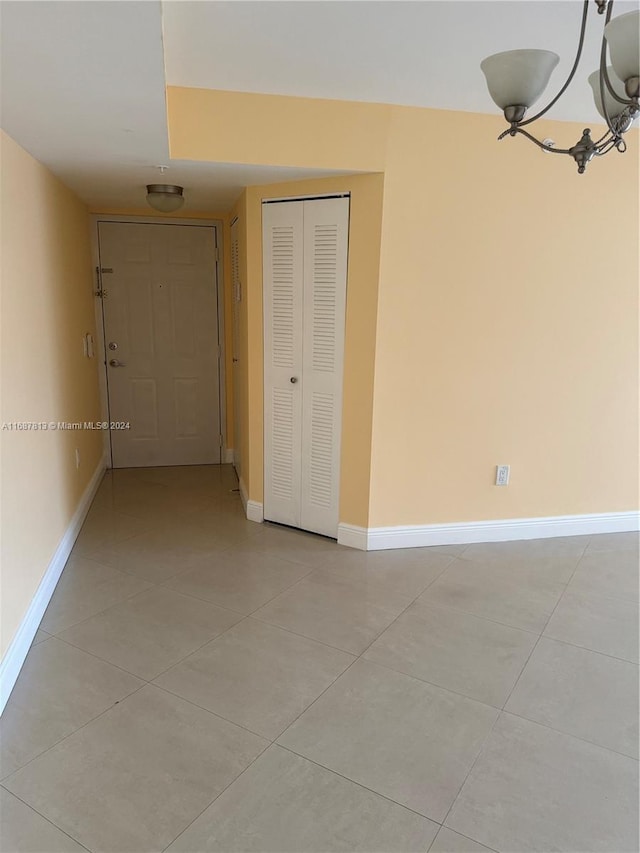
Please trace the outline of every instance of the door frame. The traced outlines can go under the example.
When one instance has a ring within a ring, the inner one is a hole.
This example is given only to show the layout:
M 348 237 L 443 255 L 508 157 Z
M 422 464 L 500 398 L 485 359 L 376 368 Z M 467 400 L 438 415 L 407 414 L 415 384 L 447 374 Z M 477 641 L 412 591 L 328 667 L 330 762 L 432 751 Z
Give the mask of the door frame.
M 99 392 L 102 421 L 109 421 L 109 409 L 107 375 L 107 355 L 105 347 L 105 338 L 103 301 L 96 293 L 102 287 L 99 269 L 99 226 L 100 222 L 151 224 L 210 227 L 214 228 L 217 251 L 216 270 L 217 325 L 219 350 L 218 368 L 220 431 L 222 442 L 220 450 L 221 464 L 227 463 L 226 398 L 225 298 L 224 277 L 224 221 L 219 219 L 203 219 L 130 215 L 117 215 L 93 213 L 90 218 L 92 265 L 92 289 L 95 305 L 96 339 L 94 344 L 98 367 Z M 112 467 L 111 430 L 103 430 L 103 451 L 107 469 Z

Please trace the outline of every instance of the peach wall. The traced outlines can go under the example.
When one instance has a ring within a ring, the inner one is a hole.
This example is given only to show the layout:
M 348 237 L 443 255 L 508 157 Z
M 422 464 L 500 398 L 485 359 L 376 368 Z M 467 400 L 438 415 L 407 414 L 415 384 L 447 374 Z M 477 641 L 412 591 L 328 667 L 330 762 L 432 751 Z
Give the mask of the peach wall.
M 172 158 L 267 165 L 309 167 L 313 162 L 314 168 L 375 172 L 383 169 L 386 157 L 386 129 L 391 108 L 386 105 L 176 87 L 168 87 L 167 94 L 169 139 Z
M 3 132 L 1 137 L 1 217 L 0 246 L 2 279 L 1 354 L 1 421 L 95 421 L 100 419 L 96 360 L 83 357 L 82 338 L 87 331 L 95 336 L 93 282 L 87 209 L 77 197 Z M 1 474 L 2 515 L 1 520 L 1 648 L 4 655 L 72 518 L 87 485 L 102 459 L 102 434 L 96 431 L 4 431 L 0 431 L 2 457 Z M 80 451 L 80 466 L 76 470 L 75 449 Z
M 624 511 L 638 507 L 638 285 L 639 279 L 638 134 L 629 134 L 629 151 L 592 162 L 581 177 L 568 157 L 545 154 L 522 138 L 495 141 L 500 122 L 491 116 L 397 108 L 389 130 L 376 361 L 370 526 L 379 526 Z M 570 144 L 581 136 L 582 125 L 546 122 L 539 133 Z M 496 464 L 511 464 L 511 483 L 506 489 L 494 486 Z M 448 144 L 432 147 L 445 130 Z
M 544 153 L 520 138 L 495 141 L 503 126 L 499 116 L 340 102 L 176 89 L 169 91 L 169 119 L 174 157 L 384 172 L 384 195 L 377 238 L 369 244 L 373 258 L 380 251 L 380 287 L 371 291 L 365 309 L 378 317 L 374 349 L 362 356 L 363 385 L 374 371 L 369 490 L 353 480 L 348 513 L 340 520 L 367 527 L 623 511 L 638 507 L 638 132 L 628 133 L 629 153 L 595 160 L 581 177 L 570 158 Z M 539 132 L 569 146 L 581 135 L 582 125 L 549 121 L 538 125 Z M 257 501 L 262 449 L 255 411 L 249 442 L 255 470 L 251 490 Z M 495 464 L 511 464 L 511 483 L 506 489 L 493 486 Z M 252 282 L 259 282 L 259 254 L 253 250 L 247 272 Z M 314 139 L 300 129 L 311 114 L 318 117 Z M 261 381 L 261 354 L 248 366 L 255 374 L 252 387 Z M 297 195 L 300 189 L 283 186 L 282 195 Z M 354 385 L 345 394 L 345 406 L 351 405 Z M 252 332 L 262 331 L 255 316 Z M 260 228 L 255 216 L 250 232 Z

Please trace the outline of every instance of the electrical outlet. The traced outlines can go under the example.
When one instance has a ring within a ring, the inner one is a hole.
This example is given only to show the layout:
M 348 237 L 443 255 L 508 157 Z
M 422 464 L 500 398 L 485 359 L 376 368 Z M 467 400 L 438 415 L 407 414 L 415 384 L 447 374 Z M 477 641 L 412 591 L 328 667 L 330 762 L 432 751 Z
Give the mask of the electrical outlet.
M 78 448 L 76 448 L 75 451 L 75 458 L 76 468 L 79 469 L 80 465 L 80 452 Z
M 498 465 L 496 468 L 496 474 L 495 485 L 500 486 L 505 486 L 509 484 L 510 466 L 508 465 Z

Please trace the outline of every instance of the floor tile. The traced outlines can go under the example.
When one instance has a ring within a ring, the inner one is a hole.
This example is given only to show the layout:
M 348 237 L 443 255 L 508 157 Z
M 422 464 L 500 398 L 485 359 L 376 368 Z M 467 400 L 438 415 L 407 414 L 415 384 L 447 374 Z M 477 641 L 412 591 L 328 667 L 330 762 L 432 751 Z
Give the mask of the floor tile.
M 282 745 L 366 787 L 439 822 L 443 820 L 497 716 L 495 709 L 366 661 L 357 662 L 326 691 L 278 740 Z
M 201 560 L 197 568 L 170 581 L 167 586 L 180 592 L 210 601 L 244 614 L 251 613 L 302 578 L 310 572 L 310 567 L 285 561 L 269 555 L 243 552 L 239 554 L 232 549 L 218 555 L 211 555 Z
M 94 853 L 149 853 L 162 850 L 199 815 L 228 784 L 240 774 L 267 744 L 256 736 L 157 688 L 147 685 L 3 782 L 6 787 Z
M 605 551 L 590 553 L 580 561 L 577 570 L 568 587 L 569 593 L 620 598 L 637 603 L 639 599 L 639 588 L 640 568 L 637 552 L 630 550 L 620 550 L 616 551 Z
M 468 545 L 461 558 L 479 562 L 502 562 L 508 564 L 517 564 L 522 561 L 526 562 L 550 560 L 573 560 L 574 565 L 584 552 L 590 541 L 590 536 L 570 536 L 500 542 L 477 543 Z
M 545 629 L 545 636 L 570 643 L 637 663 L 639 658 L 638 637 L 639 609 L 637 604 L 620 600 L 571 594 L 566 592 Z
M 62 633 L 60 637 L 73 645 L 114 664 L 146 680 L 152 679 L 233 625 L 241 618 L 239 614 L 164 588 L 154 588 L 81 623 Z
M 168 849 L 168 853 L 193 853 L 198 850 L 210 853 L 332 853 L 393 853 L 426 851 L 438 828 L 436 824 L 416 814 L 277 746 L 272 746 L 203 813 Z
M 634 550 L 637 554 L 640 549 L 640 533 L 636 532 L 626 532 L 622 533 L 601 534 L 592 536 L 585 552 L 588 555 L 595 552 L 615 550 Z
M 422 603 L 440 605 L 460 610 L 517 628 L 537 632 L 541 632 L 565 588 L 564 583 L 550 577 L 548 567 L 541 567 L 537 564 L 520 565 L 516 568 L 502 563 L 478 562 L 455 560 L 434 583 L 429 586 L 418 600 Z
M 6 777 L 36 756 L 79 728 L 114 704 L 142 686 L 140 680 L 55 638 L 51 638 L 29 650 L 20 675 L 0 720 L 0 777 Z
M 500 708 L 507 699 L 537 640 L 537 635 L 446 608 L 415 603 L 379 637 L 365 653 L 366 658 L 394 669 Z
M 194 526 L 193 530 L 185 529 L 184 524 L 170 526 L 115 543 L 108 547 L 93 553 L 91 558 L 116 569 L 154 583 L 162 583 L 197 566 L 202 561 L 202 546 L 207 533 Z M 229 545 L 219 537 L 208 535 L 207 550 L 224 551 Z
M 303 564 L 311 568 L 318 568 L 325 564 L 337 554 L 345 550 L 333 540 L 322 536 L 267 523 L 259 527 L 249 543 L 244 547 L 287 560 Z
M 257 611 L 256 618 L 358 655 L 411 603 L 411 598 L 396 593 L 392 593 L 378 585 L 350 582 L 324 571 L 317 571 L 310 576 Z
M 52 636 L 41 630 L 37 629 L 32 645 L 33 646 L 37 645 Z
M 434 580 L 438 577 L 451 562 L 453 556 L 426 549 L 406 549 L 372 552 L 357 551 L 353 549 L 345 549 L 325 564 L 326 571 L 346 579 L 380 585 L 392 591 L 413 597 L 418 595 Z
M 74 544 L 74 553 L 88 556 L 117 542 L 126 540 L 148 531 L 151 527 L 150 523 L 111 510 L 99 508 L 98 511 L 91 509 Z
M 506 706 L 506 710 L 540 723 L 636 758 L 638 757 L 638 669 L 635 664 L 542 637 Z
M 278 737 L 354 660 L 353 656 L 269 625 L 246 618 L 222 636 L 205 646 L 159 677 L 155 683 L 176 694 L 272 740 Z
M 637 761 L 531 722 L 503 713 L 446 820 L 446 825 L 496 850 L 529 853 L 548 851 L 631 853 L 638 849 L 638 790 Z
M 134 595 L 150 587 L 150 583 L 118 571 L 81 556 L 75 557 L 71 556 L 67 563 L 41 622 L 41 629 L 50 634 L 55 634 Z
M 482 845 L 443 826 L 441 827 L 435 840 L 428 853 L 485 853 L 485 851 L 491 853 L 490 849 Z
M 263 525 L 247 520 L 241 507 L 230 507 L 221 513 L 219 505 L 211 504 L 201 510 L 189 516 L 189 521 L 194 524 L 223 538 L 229 546 L 250 542 L 261 535 Z
M 85 849 L 71 838 L 3 788 L 0 787 L 0 853 L 84 853 Z
M 452 544 L 448 545 L 425 546 L 424 550 L 429 552 L 446 554 L 450 556 L 461 556 L 469 546 L 468 544 Z

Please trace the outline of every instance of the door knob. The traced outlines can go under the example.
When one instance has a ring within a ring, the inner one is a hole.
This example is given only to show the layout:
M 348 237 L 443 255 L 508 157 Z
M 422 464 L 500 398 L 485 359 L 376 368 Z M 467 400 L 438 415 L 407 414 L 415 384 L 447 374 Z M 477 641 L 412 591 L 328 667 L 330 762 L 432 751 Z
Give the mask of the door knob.
M 126 365 L 125 364 L 116 359 L 112 359 L 109 361 L 109 365 L 115 368 L 116 367 L 123 367 Z
M 297 383 L 298 380 L 297 377 L 291 377 L 290 380 L 291 383 L 293 384 Z

